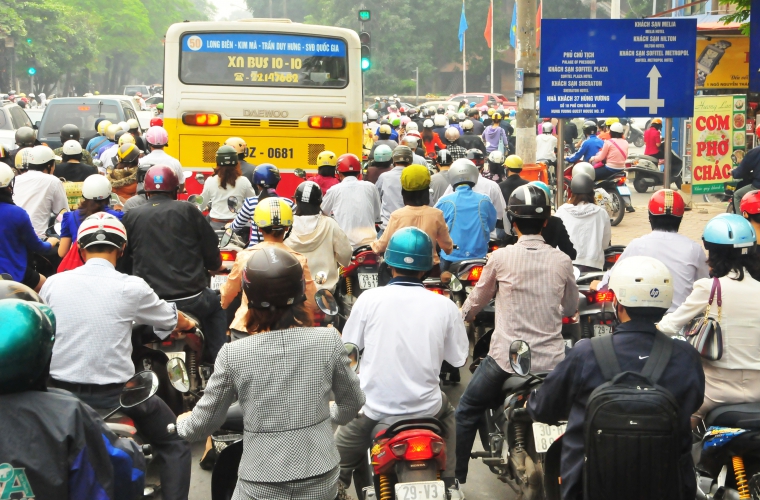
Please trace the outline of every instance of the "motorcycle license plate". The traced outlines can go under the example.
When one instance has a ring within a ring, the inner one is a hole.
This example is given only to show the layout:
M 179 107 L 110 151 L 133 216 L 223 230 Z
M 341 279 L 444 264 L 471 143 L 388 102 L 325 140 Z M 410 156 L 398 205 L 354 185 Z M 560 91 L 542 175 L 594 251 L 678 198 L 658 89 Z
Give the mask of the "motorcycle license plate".
M 594 336 L 601 336 L 608 335 L 612 334 L 612 326 L 608 325 L 593 325 L 594 329 Z
M 532 425 L 535 447 L 537 453 L 543 453 L 547 452 L 552 443 L 558 438 L 566 432 L 567 423 L 559 426 L 553 426 L 541 423 L 533 423 Z
M 443 481 L 431 481 L 429 482 L 422 482 L 400 483 L 395 485 L 395 499 L 400 500 L 446 500 L 446 489 Z
M 220 289 L 222 285 L 226 282 L 228 278 L 228 274 L 221 274 L 219 275 L 215 275 L 211 276 L 211 288 L 212 290 L 216 290 Z
M 378 274 L 372 273 L 358 273 L 359 283 L 359 287 L 362 289 L 369 289 L 378 287 Z
M 186 355 L 184 351 L 180 351 L 182 352 L 165 352 L 166 356 L 170 359 L 174 358 L 178 358 L 181 359 L 184 363 L 186 360 Z
M 629 188 L 625 185 L 620 185 L 622 186 L 618 186 L 618 192 L 623 196 L 631 196 L 631 193 Z

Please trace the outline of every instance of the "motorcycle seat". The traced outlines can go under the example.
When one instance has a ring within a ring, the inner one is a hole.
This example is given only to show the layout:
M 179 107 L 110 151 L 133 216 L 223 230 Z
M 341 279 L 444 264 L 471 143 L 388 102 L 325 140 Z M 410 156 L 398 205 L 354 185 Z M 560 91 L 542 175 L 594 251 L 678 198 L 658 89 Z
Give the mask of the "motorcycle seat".
M 484 266 L 488 262 L 484 259 L 470 259 L 452 263 L 449 269 L 449 272 L 455 275 L 459 274 L 460 270 L 470 265 L 479 265 Z
M 760 403 L 745 403 L 722 406 L 713 410 L 705 417 L 705 426 L 735 427 L 744 428 L 760 428 Z
M 244 432 L 244 418 L 242 409 L 237 401 L 229 407 L 225 421 L 222 427 L 225 430 L 229 431 L 233 431 Z
M 372 435 L 376 437 L 390 438 L 406 430 L 421 429 L 429 430 L 441 436 L 444 436 L 443 426 L 439 420 L 433 417 L 426 417 L 410 418 L 407 416 L 395 416 L 380 420 L 373 430 Z
M 525 384 L 531 377 L 529 376 L 524 376 L 512 375 L 502 384 L 502 393 L 505 394 L 513 392 Z M 545 377 L 549 372 L 538 372 L 533 374 L 534 376 L 541 377 Z

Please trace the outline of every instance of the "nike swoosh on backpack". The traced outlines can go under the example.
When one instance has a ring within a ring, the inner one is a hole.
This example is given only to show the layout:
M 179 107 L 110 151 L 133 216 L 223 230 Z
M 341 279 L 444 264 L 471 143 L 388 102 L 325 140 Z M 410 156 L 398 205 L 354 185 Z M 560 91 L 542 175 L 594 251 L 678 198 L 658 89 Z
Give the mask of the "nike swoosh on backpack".
M 647 358 L 650 356 L 639 356 L 639 359 L 642 360 Z

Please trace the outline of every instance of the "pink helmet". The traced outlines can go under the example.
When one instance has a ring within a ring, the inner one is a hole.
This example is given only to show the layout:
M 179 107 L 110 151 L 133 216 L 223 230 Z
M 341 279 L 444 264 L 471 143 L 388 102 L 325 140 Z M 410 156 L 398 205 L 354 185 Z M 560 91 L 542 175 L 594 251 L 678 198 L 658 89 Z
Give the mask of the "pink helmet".
M 488 106 L 484 105 L 479 108 L 480 112 L 485 113 L 488 111 Z
M 157 146 L 166 146 L 168 143 L 168 134 L 166 130 L 162 127 L 158 126 L 153 126 L 148 129 L 145 135 L 146 140 L 150 145 Z
M 406 126 L 407 124 L 411 122 L 411 119 L 407 116 L 403 116 L 400 118 L 400 122 L 402 126 Z

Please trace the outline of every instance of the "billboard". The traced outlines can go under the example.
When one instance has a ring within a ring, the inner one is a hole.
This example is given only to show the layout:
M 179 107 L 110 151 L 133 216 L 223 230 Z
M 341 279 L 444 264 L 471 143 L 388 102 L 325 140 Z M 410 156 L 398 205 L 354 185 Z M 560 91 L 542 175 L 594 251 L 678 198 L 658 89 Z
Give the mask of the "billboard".
M 749 88 L 749 59 L 750 45 L 748 37 L 730 37 L 722 38 L 714 37 L 710 40 L 697 39 L 697 64 L 696 87 L 700 89 L 727 88 Z

